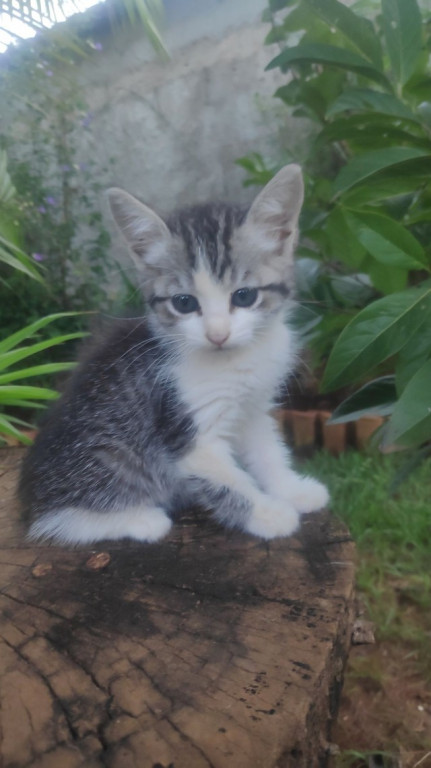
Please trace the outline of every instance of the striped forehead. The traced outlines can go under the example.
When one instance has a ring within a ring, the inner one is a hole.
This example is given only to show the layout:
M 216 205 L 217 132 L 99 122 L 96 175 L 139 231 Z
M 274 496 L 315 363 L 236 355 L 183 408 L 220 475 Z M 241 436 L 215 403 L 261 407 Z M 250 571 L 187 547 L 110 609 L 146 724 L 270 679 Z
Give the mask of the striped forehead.
M 180 236 L 184 243 L 186 254 L 189 264 L 193 270 L 201 271 L 205 264 L 207 270 L 221 282 L 226 272 L 232 265 L 232 238 L 235 231 L 245 218 L 245 212 L 238 208 L 222 205 L 200 205 L 183 211 L 167 222 L 171 231 Z

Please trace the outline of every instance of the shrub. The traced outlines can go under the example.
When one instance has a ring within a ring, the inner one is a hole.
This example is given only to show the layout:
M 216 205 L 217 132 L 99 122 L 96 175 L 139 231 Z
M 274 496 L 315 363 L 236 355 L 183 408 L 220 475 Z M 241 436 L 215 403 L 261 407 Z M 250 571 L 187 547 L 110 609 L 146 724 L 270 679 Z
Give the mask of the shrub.
M 418 447 L 431 441 L 431 161 L 431 117 L 429 55 L 431 47 L 430 21 L 415 0 L 384 0 L 348 7 L 337 0 L 271 0 L 263 18 L 272 24 L 266 42 L 280 44 L 280 53 L 267 65 L 288 74 L 288 81 L 274 94 L 292 108 L 295 116 L 311 118 L 318 130 L 306 166 L 307 195 L 302 220 L 302 239 L 299 254 L 315 261 L 331 287 L 341 276 L 350 279 L 340 289 L 346 300 L 344 308 L 339 296 L 330 295 L 324 310 L 318 311 L 311 332 L 312 341 L 323 355 L 331 350 L 321 386 L 324 392 L 348 385 L 363 388 L 341 405 L 334 415 L 334 421 L 351 420 L 371 410 L 390 416 L 382 435 L 382 446 Z M 247 169 L 252 183 L 267 179 L 268 170 L 258 154 L 238 161 Z M 356 285 L 353 302 L 348 293 Z M 359 10 L 368 7 L 367 17 Z

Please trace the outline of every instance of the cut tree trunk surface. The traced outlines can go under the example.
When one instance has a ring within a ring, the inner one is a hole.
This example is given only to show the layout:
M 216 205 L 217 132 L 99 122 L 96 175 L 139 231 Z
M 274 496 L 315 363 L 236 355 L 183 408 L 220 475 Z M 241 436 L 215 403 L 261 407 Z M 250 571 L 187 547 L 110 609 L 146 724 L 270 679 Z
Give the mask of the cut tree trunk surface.
M 227 532 L 202 517 L 185 517 L 168 538 L 156 545 L 119 542 L 72 550 L 26 543 L 20 527 L 14 493 L 22 449 L 0 449 L 1 731 L 3 737 L 0 762 L 4 768 L 71 768 L 101 766 L 116 768 L 317 768 L 327 765 L 329 730 L 336 708 L 350 637 L 353 609 L 353 546 L 347 531 L 324 514 L 305 517 L 299 537 L 265 543 L 242 533 Z

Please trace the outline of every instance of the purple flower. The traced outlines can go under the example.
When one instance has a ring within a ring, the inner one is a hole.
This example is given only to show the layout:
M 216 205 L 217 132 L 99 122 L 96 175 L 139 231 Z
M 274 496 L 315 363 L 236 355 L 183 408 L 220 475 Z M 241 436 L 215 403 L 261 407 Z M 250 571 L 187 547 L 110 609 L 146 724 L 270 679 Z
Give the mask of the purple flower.
M 67 172 L 71 170 L 71 167 L 69 165 L 65 164 L 60 166 L 60 170 L 63 172 Z
M 47 75 L 45 76 L 52 77 L 53 75 L 53 71 L 51 70 L 47 70 L 45 74 Z
M 37 209 L 39 213 L 44 214 L 46 213 L 46 207 L 42 205 L 40 207 L 39 205 Z
M 45 257 L 43 254 L 39 253 L 33 253 L 32 256 L 37 262 L 41 262 L 43 261 Z
M 95 42 L 93 45 L 94 50 L 99 51 L 103 50 L 103 46 L 102 43 L 98 42 Z
M 93 116 L 91 112 L 88 112 L 84 117 L 81 122 L 82 127 L 88 127 L 90 124 L 93 118 Z
M 89 165 L 86 163 L 80 163 L 79 166 L 79 170 L 83 172 L 87 171 L 89 169 Z
M 54 197 L 50 196 L 46 196 L 45 199 L 46 203 L 51 206 L 56 206 L 57 204 L 57 202 Z

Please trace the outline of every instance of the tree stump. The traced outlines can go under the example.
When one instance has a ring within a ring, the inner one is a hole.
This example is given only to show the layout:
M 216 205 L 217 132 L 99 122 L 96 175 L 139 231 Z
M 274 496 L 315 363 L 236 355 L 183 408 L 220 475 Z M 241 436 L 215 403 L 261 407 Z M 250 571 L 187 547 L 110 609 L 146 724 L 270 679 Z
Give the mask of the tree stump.
M 185 518 L 165 541 L 154 545 L 118 542 L 91 548 L 64 549 L 53 546 L 34 546 L 26 542 L 19 523 L 14 493 L 22 449 L 0 449 L 1 700 L 2 764 L 5 768 L 70 768 L 104 766 L 111 768 L 315 768 L 326 766 L 331 722 L 335 714 L 351 632 L 353 608 L 353 546 L 347 531 L 324 514 L 305 516 L 299 537 L 265 543 L 244 534 L 227 532 L 204 519 Z

